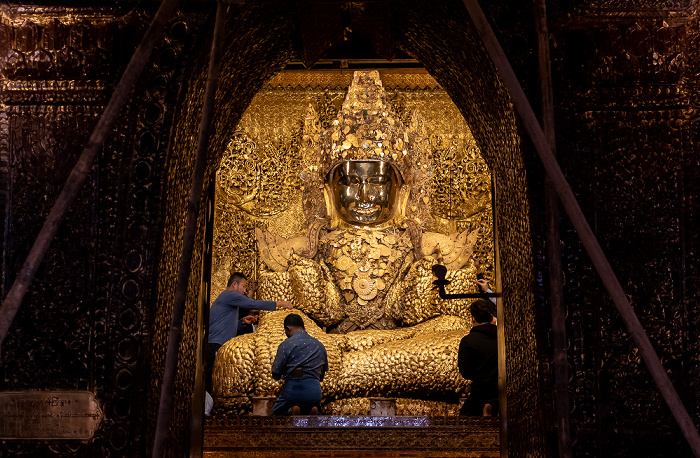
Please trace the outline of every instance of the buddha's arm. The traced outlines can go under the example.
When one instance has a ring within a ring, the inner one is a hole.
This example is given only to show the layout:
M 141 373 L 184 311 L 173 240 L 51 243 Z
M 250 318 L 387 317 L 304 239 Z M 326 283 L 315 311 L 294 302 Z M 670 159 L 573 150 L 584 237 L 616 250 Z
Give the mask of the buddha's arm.
M 295 306 L 324 326 L 329 326 L 337 323 L 345 317 L 345 312 L 341 298 L 340 292 L 335 284 L 331 273 L 326 265 L 322 262 L 318 262 L 292 253 L 289 263 L 289 279 L 294 299 Z
M 287 239 L 256 228 L 256 236 L 260 255 L 266 266 L 273 271 L 261 274 L 261 289 L 265 291 L 276 289 L 284 293 L 286 299 L 292 300 L 296 308 L 312 317 L 324 326 L 335 324 L 345 317 L 345 313 L 341 299 L 340 292 L 333 282 L 332 275 L 326 265 L 311 258 L 316 250 L 316 241 L 319 225 L 313 225 L 306 236 L 299 236 Z
M 401 321 L 404 326 L 411 326 L 422 322 L 437 315 L 436 310 L 436 299 L 432 287 L 432 266 L 436 261 L 431 257 L 425 257 L 422 259 L 414 262 L 404 268 L 406 273 L 393 284 L 386 297 L 386 304 L 393 318 Z
M 434 276 L 432 272 L 432 267 L 437 261 L 432 256 L 427 256 L 420 260 L 413 262 L 406 268 L 405 272 L 391 287 L 386 296 L 386 306 L 393 319 L 400 320 L 404 326 L 411 326 L 441 315 L 449 315 L 470 319 L 469 306 L 474 299 L 454 299 L 442 300 L 433 286 Z M 477 292 L 478 288 L 476 281 L 476 269 L 472 266 L 448 270 L 446 278 L 450 283 L 445 290 L 449 293 L 468 293 Z

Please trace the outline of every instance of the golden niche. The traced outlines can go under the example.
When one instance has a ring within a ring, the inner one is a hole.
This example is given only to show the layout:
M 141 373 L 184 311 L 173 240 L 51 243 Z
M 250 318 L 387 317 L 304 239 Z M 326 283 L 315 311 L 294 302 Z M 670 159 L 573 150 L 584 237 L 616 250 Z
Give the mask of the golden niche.
M 341 109 L 326 129 L 312 106 L 307 110 L 298 148 L 299 205 L 303 214 L 302 234 L 283 237 L 256 213 L 255 233 L 260 261 L 255 274 L 260 282 L 259 299 L 291 299 L 311 335 L 322 341 L 328 350 L 330 370 L 322 383 L 327 413 L 355 415 L 367 414 L 368 397 L 396 397 L 398 415 L 429 415 L 456 414 L 458 398 L 468 390 L 468 382 L 460 377 L 457 367 L 458 342 L 470 329 L 469 300 L 442 301 L 432 287 L 432 265 L 439 262 L 447 267 L 452 291 L 476 291 L 476 272 L 470 260 L 478 245 L 489 247 L 480 239 L 492 233 L 481 224 L 490 208 L 490 183 L 481 163 L 456 147 L 455 136 L 448 146 L 431 139 L 421 113 L 415 110 L 407 127 L 393 110 L 377 72 L 356 72 Z M 270 369 L 278 344 L 285 338 L 281 324 L 288 311 L 265 312 L 255 333 L 234 338 L 220 349 L 214 369 L 214 389 L 218 412 L 241 412 L 253 396 L 275 396 L 282 385 L 271 378 Z M 431 207 L 433 183 L 442 187 L 437 212 Z M 465 193 L 464 187 L 473 193 L 454 197 L 455 205 L 448 193 Z M 433 172 L 436 156 L 443 161 L 437 174 Z M 288 173 L 282 183 L 289 183 L 293 182 Z

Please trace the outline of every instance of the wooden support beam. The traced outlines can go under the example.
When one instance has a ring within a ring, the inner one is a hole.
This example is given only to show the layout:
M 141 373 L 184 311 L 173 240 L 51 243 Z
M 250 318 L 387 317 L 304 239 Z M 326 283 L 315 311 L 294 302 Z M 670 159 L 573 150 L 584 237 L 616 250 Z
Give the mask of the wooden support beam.
M 166 356 L 152 456 L 156 458 L 164 457 L 167 449 L 167 439 L 170 419 L 173 408 L 173 394 L 177 372 L 179 347 L 182 334 L 182 325 L 185 309 L 199 210 L 202 195 L 206 161 L 214 115 L 216 90 L 218 85 L 224 38 L 225 22 L 229 7 L 220 2 L 217 6 L 214 33 L 211 47 L 209 65 L 199 130 L 197 151 L 192 176 L 181 254 Z
M 192 396 L 190 422 L 190 453 L 189 458 L 201 458 L 203 454 L 204 420 L 205 402 L 205 364 L 208 347 L 208 327 L 210 306 L 213 246 L 215 219 L 216 172 L 213 172 L 209 178 L 207 197 L 205 204 L 205 228 L 203 244 L 203 253 L 201 261 L 202 272 L 198 297 L 197 312 L 197 339 L 195 384 Z
M 569 415 L 569 392 L 568 388 L 569 370 L 567 351 L 566 320 L 566 309 L 563 299 L 563 287 L 559 223 L 560 221 L 559 200 L 548 176 L 545 180 L 545 199 L 546 239 L 552 321 L 553 360 L 555 391 L 555 411 L 559 458 L 572 458 L 572 453 Z M 534 16 L 538 42 L 539 69 L 541 88 L 543 130 L 554 157 L 556 158 L 556 150 L 553 93 L 550 52 L 545 0 L 534 0 Z
M 502 80 L 510 95 L 515 108 L 521 118 L 541 160 L 552 185 L 580 238 L 614 304 L 639 350 L 648 369 L 679 426 L 696 458 L 700 458 L 700 436 L 670 380 L 623 290 L 584 215 L 550 148 L 548 139 L 542 130 L 525 94 L 488 22 L 476 0 L 462 0 Z
M 0 307 L 0 349 L 29 286 L 50 245 L 69 208 L 77 196 L 88 175 L 92 169 L 95 158 L 111 131 L 143 69 L 149 61 L 152 50 L 160 38 L 168 22 L 178 9 L 180 0 L 164 0 L 131 59 L 90 137 L 81 155 L 65 183 L 10 290 Z

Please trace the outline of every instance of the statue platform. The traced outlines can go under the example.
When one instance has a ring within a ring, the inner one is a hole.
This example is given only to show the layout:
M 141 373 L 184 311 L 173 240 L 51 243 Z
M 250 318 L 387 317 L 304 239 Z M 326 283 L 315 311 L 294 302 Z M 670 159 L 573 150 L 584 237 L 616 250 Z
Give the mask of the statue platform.
M 500 457 L 499 418 L 466 417 L 338 416 L 319 415 L 282 417 L 262 416 L 227 416 L 206 418 L 204 437 L 204 457 L 210 457 L 348 457 Z

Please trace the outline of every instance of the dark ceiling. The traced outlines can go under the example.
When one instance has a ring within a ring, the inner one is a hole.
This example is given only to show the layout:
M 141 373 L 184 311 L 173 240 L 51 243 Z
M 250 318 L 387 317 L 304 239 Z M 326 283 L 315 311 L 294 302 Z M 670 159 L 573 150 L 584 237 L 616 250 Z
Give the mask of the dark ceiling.
M 392 2 L 383 2 L 341 3 L 297 3 L 294 21 L 297 34 L 296 57 L 286 68 L 302 68 L 325 69 L 333 68 L 412 67 L 423 67 L 417 60 L 396 48 L 393 35 L 392 16 Z

